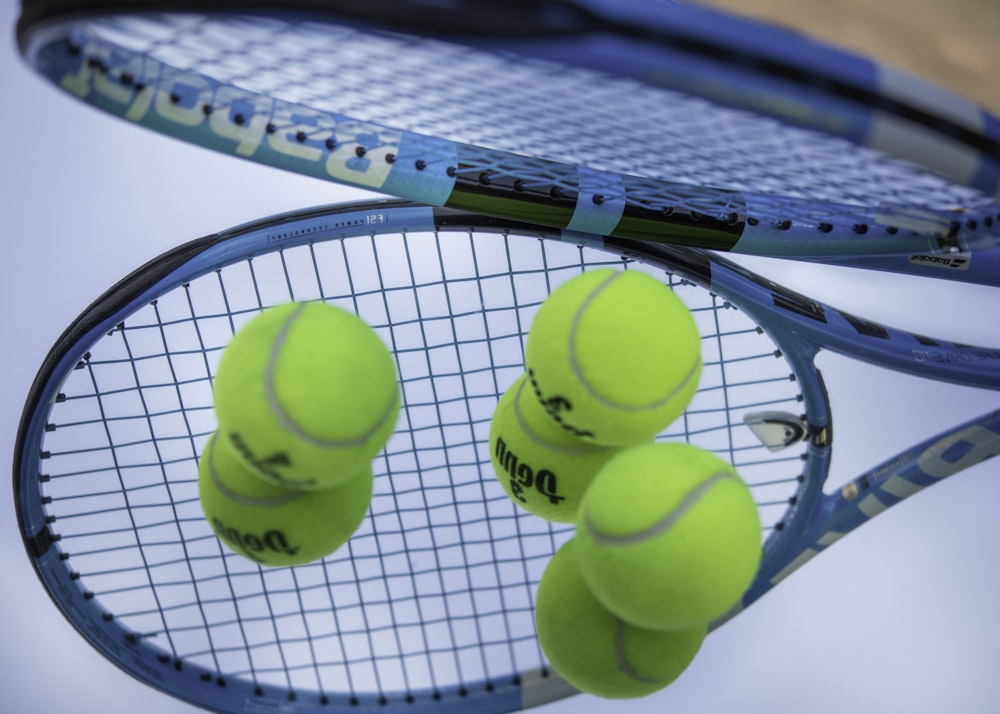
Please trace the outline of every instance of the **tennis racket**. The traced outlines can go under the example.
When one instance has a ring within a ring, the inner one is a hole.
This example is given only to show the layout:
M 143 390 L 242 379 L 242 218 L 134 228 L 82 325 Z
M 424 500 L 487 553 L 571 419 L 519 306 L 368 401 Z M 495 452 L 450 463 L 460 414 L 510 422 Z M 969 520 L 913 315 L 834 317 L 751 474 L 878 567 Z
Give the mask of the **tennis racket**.
M 674 2 L 602 0 L 408 2 L 213 2 L 25 0 L 17 34 L 27 61 L 64 90 L 112 114 L 196 144 L 266 164 L 403 198 L 574 231 L 760 255 L 792 257 L 997 284 L 1000 220 L 1000 122 L 968 103 L 908 76 L 768 25 Z
M 550 556 L 572 533 L 572 526 L 548 523 L 514 506 L 491 471 L 487 433 L 497 398 L 523 371 L 523 345 L 535 311 L 553 288 L 582 271 L 605 267 L 646 271 L 667 283 L 690 307 L 702 333 L 705 368 L 698 392 L 688 411 L 657 438 L 692 442 L 731 461 L 751 487 L 764 525 L 760 576 L 722 625 L 840 537 L 918 491 L 1000 452 L 1000 409 L 970 419 L 903 451 L 842 484 L 827 483 L 834 444 L 830 401 L 815 359 L 827 352 L 924 378 L 980 388 L 1000 407 L 1000 349 L 962 345 L 887 327 L 783 288 L 711 252 L 623 238 L 589 236 L 398 200 L 318 207 L 254 222 L 180 246 L 135 271 L 101 296 L 67 329 L 47 356 L 30 391 L 16 442 L 14 488 L 21 535 L 38 574 L 58 608 L 99 652 L 133 676 L 171 695 L 214 711 L 517 711 L 575 693 L 548 666 L 535 637 L 532 610 L 535 587 Z M 405 405 L 397 430 L 375 462 L 375 488 L 369 515 L 349 543 L 321 562 L 294 568 L 263 569 L 222 547 L 199 509 L 196 458 L 215 427 L 211 382 L 221 351 L 238 328 L 265 307 L 291 300 L 324 300 L 355 311 L 378 331 L 395 355 Z

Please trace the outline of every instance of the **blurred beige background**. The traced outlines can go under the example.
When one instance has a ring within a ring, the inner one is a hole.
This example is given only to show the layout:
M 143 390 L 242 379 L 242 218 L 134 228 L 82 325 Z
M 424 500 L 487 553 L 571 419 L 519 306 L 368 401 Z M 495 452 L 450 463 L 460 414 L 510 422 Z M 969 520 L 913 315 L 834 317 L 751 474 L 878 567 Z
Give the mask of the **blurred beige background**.
M 700 0 L 705 4 L 787 25 L 814 37 L 854 50 L 909 71 L 977 102 L 1000 115 L 1000 0 Z

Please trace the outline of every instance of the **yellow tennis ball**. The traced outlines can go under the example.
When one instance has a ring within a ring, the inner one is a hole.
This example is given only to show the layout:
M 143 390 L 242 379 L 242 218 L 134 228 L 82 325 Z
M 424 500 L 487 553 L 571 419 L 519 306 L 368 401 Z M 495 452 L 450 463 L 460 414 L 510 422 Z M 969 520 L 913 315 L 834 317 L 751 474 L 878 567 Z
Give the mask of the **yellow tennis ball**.
M 633 624 L 652 629 L 681 629 L 713 621 L 731 609 L 750 586 L 758 569 L 762 550 L 759 512 L 748 488 L 731 465 L 710 452 L 685 443 L 657 443 L 629 448 L 610 460 L 593 481 L 581 504 L 576 528 L 577 556 L 583 576 L 596 597 L 611 611 Z
M 209 439 L 199 462 L 198 482 L 200 505 L 216 536 L 237 553 L 261 565 L 270 566 L 300 565 L 323 558 L 347 542 L 363 521 L 371 502 L 373 475 L 370 469 L 339 485 L 319 491 L 299 491 L 284 489 L 257 477 L 226 446 L 216 433 Z
M 214 379 L 214 398 L 220 433 L 228 444 L 259 476 L 281 486 L 307 490 L 333 486 L 369 469 L 371 460 L 385 445 L 395 425 L 400 407 L 400 396 L 393 357 L 374 330 L 353 313 L 323 302 L 289 303 L 265 310 L 242 327 L 223 352 Z
M 492 417 L 489 434 L 489 445 L 493 469 L 504 491 L 519 505 L 530 512 L 552 522 L 568 523 L 573 522 L 584 493 L 599 469 L 620 449 L 616 447 L 604 447 L 584 442 L 573 437 L 545 414 L 532 393 L 526 376 L 522 375 L 501 397 Z
M 696 656 L 707 633 L 707 626 L 702 625 L 679 631 L 653 631 L 627 623 L 604 608 L 587 588 L 577 564 L 575 539 L 570 539 L 558 550 L 547 565 L 538 586 L 535 605 L 536 630 L 542 651 L 555 671 L 580 691 L 607 698 L 634 698 L 648 695 L 669 685 L 684 672 Z
M 601 269 L 578 275 L 555 289 L 538 310 L 530 329 L 526 347 L 526 367 L 536 395 L 552 418 L 577 437 L 603 445 L 632 445 L 652 439 L 687 408 L 696 390 L 702 367 L 700 335 L 690 310 L 665 284 L 642 272 Z

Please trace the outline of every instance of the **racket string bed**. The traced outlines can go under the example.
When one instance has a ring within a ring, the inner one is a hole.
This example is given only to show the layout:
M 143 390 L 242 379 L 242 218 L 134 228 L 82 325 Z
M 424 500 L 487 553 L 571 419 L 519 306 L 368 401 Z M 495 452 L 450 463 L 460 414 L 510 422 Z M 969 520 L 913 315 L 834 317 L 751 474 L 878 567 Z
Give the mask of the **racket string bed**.
M 432 204 L 479 210 L 507 211 L 555 226 L 632 237 L 690 241 L 705 248 L 824 256 L 850 250 L 871 254 L 954 250 L 995 246 L 1000 211 L 992 198 L 913 164 L 834 136 L 595 69 L 518 56 L 509 52 L 338 24 L 284 16 L 122 15 L 80 22 L 62 39 L 31 49 L 36 64 L 66 90 L 109 111 L 175 136 L 243 157 Z
M 804 196 L 870 206 L 872 194 L 906 205 L 903 192 L 924 180 L 938 194 L 941 205 L 961 205 L 976 194 L 899 163 L 895 175 L 880 166 L 881 154 L 817 132 L 795 130 L 772 119 L 719 106 L 700 98 L 650 87 L 592 70 L 540 61 L 524 61 L 506 55 L 427 39 L 358 30 L 330 24 L 274 20 L 267 22 L 205 17 L 174 24 L 170 18 L 125 18 L 95 22 L 92 36 L 78 41 L 84 55 L 101 56 L 101 40 L 117 41 L 155 68 L 157 63 L 264 96 L 324 112 L 511 153 L 610 171 L 675 180 L 679 183 Z M 208 95 L 178 97 L 187 105 Z M 232 109 L 232 105 L 208 104 L 214 110 Z M 925 201 L 933 192 L 918 191 Z M 898 182 L 906 172 L 913 180 Z
M 732 459 L 755 491 L 767 528 L 778 522 L 798 484 L 801 456 L 769 453 L 741 423 L 743 412 L 763 408 L 798 409 L 800 395 L 773 343 L 740 311 L 688 280 L 672 280 L 660 270 L 606 252 L 515 234 L 483 234 L 471 228 L 459 231 L 372 232 L 256 253 L 229 265 L 203 270 L 135 308 L 99 337 L 64 379 L 45 419 L 39 492 L 57 548 L 93 604 L 156 654 L 158 666 L 197 674 L 198 683 L 222 689 L 247 681 L 259 693 L 277 691 L 318 701 L 429 700 L 523 687 L 523 679 L 548 670 L 534 635 L 532 607 L 535 586 L 551 554 L 572 534 L 572 526 L 548 523 L 517 509 L 494 481 L 485 440 L 493 408 L 502 391 L 523 371 L 523 346 L 533 313 L 554 286 L 582 270 L 607 266 L 647 270 L 669 282 L 692 308 L 705 337 L 705 378 L 690 411 L 660 438 L 693 440 Z M 349 543 L 324 561 L 292 569 L 263 569 L 222 548 L 199 510 L 196 465 L 198 453 L 215 426 L 211 392 L 212 369 L 234 330 L 264 307 L 291 299 L 332 301 L 358 311 L 395 351 L 405 407 L 395 434 L 375 463 L 375 488 L 369 516 Z

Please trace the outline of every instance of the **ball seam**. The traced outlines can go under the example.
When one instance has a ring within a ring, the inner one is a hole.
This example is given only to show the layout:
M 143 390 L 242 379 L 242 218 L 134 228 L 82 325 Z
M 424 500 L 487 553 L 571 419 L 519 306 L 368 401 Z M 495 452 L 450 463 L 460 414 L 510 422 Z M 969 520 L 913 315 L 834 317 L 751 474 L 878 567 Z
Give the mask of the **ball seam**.
M 220 493 L 230 500 L 238 504 L 259 507 L 275 507 L 285 505 L 297 499 L 302 494 L 294 491 L 289 491 L 271 498 L 257 498 L 244 495 L 232 490 L 222 482 L 215 465 L 215 450 L 217 446 L 217 439 L 213 438 L 209 443 L 207 456 L 210 476 L 214 485 Z
M 583 314 L 600 293 L 607 289 L 613 281 L 621 277 L 625 273 L 616 272 L 605 279 L 588 294 L 574 314 L 570 326 L 568 342 L 568 356 L 571 370 L 578 382 L 595 401 L 607 407 L 631 413 L 656 410 L 668 404 L 676 395 L 684 390 L 700 370 L 702 363 L 700 352 L 683 379 L 662 398 L 650 404 L 644 405 L 630 405 L 619 403 L 599 393 L 588 381 L 576 356 L 576 337 Z
M 660 519 L 646 528 L 627 534 L 616 535 L 602 532 L 591 520 L 589 513 L 584 514 L 584 524 L 588 533 L 596 545 L 605 546 L 628 546 L 635 545 L 660 536 L 665 533 L 691 509 L 716 483 L 730 479 L 739 479 L 735 475 L 729 472 L 724 471 L 713 474 L 687 493 L 677 506 Z
M 615 622 L 614 645 L 614 653 L 619 669 L 628 677 L 638 682 L 646 684 L 661 684 L 669 680 L 646 677 L 639 674 L 632 665 L 625 654 L 625 639 L 626 623 L 617 617 Z
M 519 386 L 514 400 L 513 411 L 519 426 L 524 434 L 537 446 L 568 456 L 581 456 L 598 453 L 608 447 L 597 447 L 588 445 L 583 442 L 578 446 L 563 446 L 547 441 L 535 431 L 523 416 L 520 406 L 521 397 L 528 380 L 523 380 Z
M 314 446 L 326 449 L 364 446 L 385 424 L 385 423 L 394 412 L 399 401 L 398 390 L 395 390 L 387 406 L 371 428 L 356 437 L 344 439 L 330 439 L 311 434 L 304 430 L 283 407 L 275 391 L 275 377 L 278 359 L 294 322 L 307 307 L 307 303 L 300 303 L 282 324 L 270 350 L 264 376 L 265 397 L 281 428 L 289 432 L 295 437 Z

